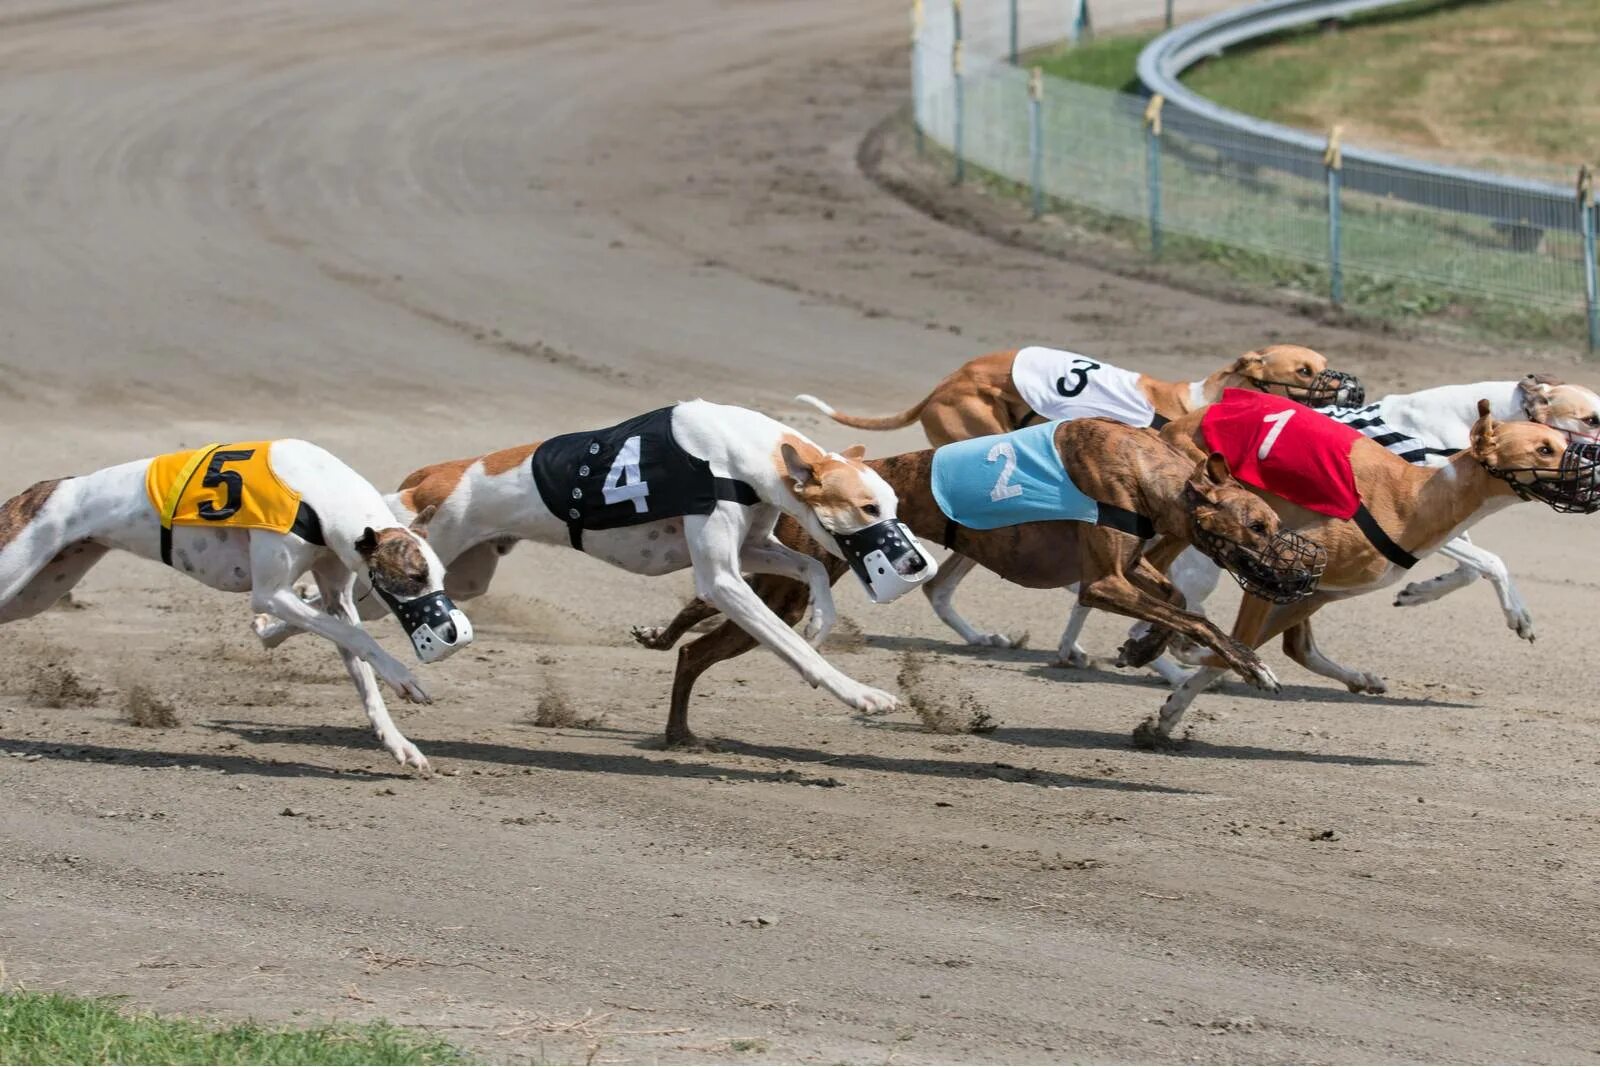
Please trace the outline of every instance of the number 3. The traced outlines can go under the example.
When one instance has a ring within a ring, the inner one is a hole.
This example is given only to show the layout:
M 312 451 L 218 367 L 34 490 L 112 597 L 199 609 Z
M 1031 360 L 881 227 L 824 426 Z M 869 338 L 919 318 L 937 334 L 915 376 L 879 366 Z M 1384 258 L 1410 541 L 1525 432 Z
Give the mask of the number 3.
M 254 456 L 254 450 L 220 450 L 213 453 L 202 481 L 202 487 L 213 488 L 220 485 L 226 487 L 224 504 L 219 510 L 208 501 L 198 504 L 197 512 L 200 518 L 210 521 L 222 521 L 237 513 L 242 503 L 242 476 L 238 471 L 222 471 L 223 465 L 232 462 L 242 462 Z
M 997 502 L 1023 495 L 1023 486 L 1010 484 L 1009 480 L 1017 465 L 1017 458 L 1013 446 L 1008 442 L 1003 441 L 995 444 L 987 453 L 987 461 L 992 463 L 1003 456 L 1005 462 L 1003 468 L 990 494 L 991 502 Z
M 1266 460 L 1275 443 L 1289 420 L 1295 413 L 1291 408 L 1262 418 L 1264 422 L 1275 424 L 1265 437 L 1260 446 L 1257 455 L 1259 461 Z
M 1077 396 L 1084 391 L 1088 383 L 1089 372 L 1100 369 L 1101 365 L 1091 360 L 1081 357 L 1073 361 L 1071 373 L 1075 380 L 1072 386 L 1068 388 L 1066 376 L 1059 377 L 1056 382 L 1056 390 L 1063 398 L 1071 398 Z

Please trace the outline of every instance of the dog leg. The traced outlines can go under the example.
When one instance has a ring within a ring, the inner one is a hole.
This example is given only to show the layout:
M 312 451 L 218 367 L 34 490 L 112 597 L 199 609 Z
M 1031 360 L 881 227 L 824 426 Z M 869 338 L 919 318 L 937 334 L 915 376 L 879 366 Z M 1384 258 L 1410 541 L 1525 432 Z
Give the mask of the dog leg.
M 1092 610 L 1075 600 L 1068 621 L 1058 644 L 1057 658 L 1053 666 L 1076 668 L 1087 668 L 1091 661 L 1089 656 L 1079 643 L 1079 638 Z M 1075 585 L 1068 588 L 1076 595 L 1080 588 Z
M 258 614 L 252 619 L 251 628 L 266 650 L 274 649 L 290 638 L 305 631 L 294 625 L 270 614 Z M 374 594 L 368 580 L 358 576 L 355 590 L 353 594 L 357 615 L 361 621 L 369 622 L 381 619 L 389 612 L 380 598 Z M 324 600 L 315 588 L 296 595 L 315 610 L 322 611 Z
M 340 646 L 339 652 L 379 742 L 402 766 L 414 766 L 425 775 L 431 773 L 429 762 L 417 747 L 403 735 L 390 716 L 372 667 L 347 648 Z M 314 576 L 328 615 L 347 623 L 353 623 L 357 618 L 353 595 L 354 575 L 339 568 L 334 572 L 315 572 Z
M 814 649 L 820 646 L 835 625 L 837 616 L 831 591 L 832 582 L 827 568 L 819 560 L 790 548 L 769 534 L 765 542 L 758 544 L 746 544 L 741 550 L 739 563 L 742 571 L 754 574 L 770 574 L 801 582 L 809 589 L 809 609 L 802 633 Z
M 79 542 L 65 547 L 55 554 L 0 610 L 0 623 L 12 622 L 39 614 L 59 602 L 110 549 L 91 542 Z
M 968 645 L 1004 648 L 1021 648 L 1027 643 L 1028 633 L 1012 635 L 995 632 L 982 632 L 971 625 L 953 608 L 953 596 L 959 584 L 976 567 L 976 561 L 953 552 L 941 565 L 938 573 L 922 586 L 922 590 L 939 619 L 959 634 Z
M 720 613 L 716 607 L 703 599 L 695 598 L 686 603 L 666 626 L 652 626 L 636 625 L 631 628 L 632 637 L 642 646 L 654 650 L 666 650 L 672 648 L 683 635 L 694 627 Z
M 865 713 L 878 714 L 895 710 L 898 702 L 891 694 L 863 685 L 832 666 L 794 630 L 771 611 L 738 571 L 738 548 L 745 540 L 747 520 L 732 509 L 721 508 L 707 516 L 689 516 L 685 521 L 685 532 L 694 568 L 697 595 L 715 605 L 728 618 L 799 671 L 810 685 L 823 687 L 847 705 Z
M 1508 626 L 1521 638 L 1532 642 L 1536 636 L 1532 618 L 1503 561 L 1498 555 L 1472 544 L 1464 533 L 1448 542 L 1440 548 L 1440 553 L 1459 562 L 1455 570 L 1426 581 L 1409 584 L 1397 596 L 1395 606 L 1410 606 L 1430 602 L 1467 585 L 1480 577 L 1486 578 L 1495 590 Z
M 1388 691 L 1385 681 L 1375 674 L 1346 668 L 1326 657 L 1315 644 L 1310 621 L 1306 620 L 1283 632 L 1283 649 L 1290 658 L 1314 673 L 1344 683 L 1351 692 L 1378 695 Z

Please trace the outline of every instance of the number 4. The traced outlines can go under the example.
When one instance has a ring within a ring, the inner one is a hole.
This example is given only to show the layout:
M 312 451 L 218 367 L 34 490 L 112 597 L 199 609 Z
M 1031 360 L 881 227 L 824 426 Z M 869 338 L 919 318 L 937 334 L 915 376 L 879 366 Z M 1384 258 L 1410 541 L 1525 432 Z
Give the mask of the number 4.
M 1291 408 L 1277 413 L 1263 417 L 1263 422 L 1275 424 L 1265 437 L 1260 446 L 1257 455 L 1258 460 L 1262 461 L 1266 460 L 1275 443 L 1289 420 L 1295 413 Z
M 638 514 L 647 513 L 648 482 L 642 479 L 640 468 L 641 456 L 641 437 L 636 435 L 626 439 L 613 462 L 603 486 L 603 495 L 607 506 L 631 500 Z

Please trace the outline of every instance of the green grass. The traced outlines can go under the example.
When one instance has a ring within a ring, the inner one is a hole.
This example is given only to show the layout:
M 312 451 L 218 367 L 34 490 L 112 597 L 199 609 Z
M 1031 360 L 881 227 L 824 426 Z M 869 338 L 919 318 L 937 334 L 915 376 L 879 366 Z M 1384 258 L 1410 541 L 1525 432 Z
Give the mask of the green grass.
M 328 1024 L 305 1029 L 270 1027 L 253 1023 L 219 1026 L 149 1014 L 120 1012 L 112 1001 L 14 989 L 0 994 L 0 1064 L 159 1064 L 168 1063 L 237 1064 L 452 1064 L 461 1062 L 458 1051 L 430 1035 L 380 1022 L 358 1026 Z
M 1136 72 L 1137 56 L 1155 35 L 1138 35 L 1097 38 L 1083 44 L 1025 58 L 1025 63 L 1042 67 L 1046 75 L 1057 77 L 1124 92 L 1137 92 L 1139 88 Z

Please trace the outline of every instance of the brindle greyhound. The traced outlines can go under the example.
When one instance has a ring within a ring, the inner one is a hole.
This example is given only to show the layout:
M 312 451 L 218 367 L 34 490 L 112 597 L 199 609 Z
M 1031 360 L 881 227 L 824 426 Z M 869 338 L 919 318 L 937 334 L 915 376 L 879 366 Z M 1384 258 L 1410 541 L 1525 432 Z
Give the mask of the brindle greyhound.
M 899 497 L 901 519 L 920 537 L 946 541 L 949 547 L 1014 583 L 1031 588 L 1062 588 L 1081 583 L 1079 601 L 1135 618 L 1148 620 L 1206 646 L 1261 689 L 1277 691 L 1277 679 L 1260 662 L 1201 615 L 1183 609 L 1174 589 L 1144 558 L 1141 536 L 1106 526 L 1066 521 L 1039 521 L 985 531 L 949 526 L 931 490 L 932 449 L 867 461 Z M 1100 502 L 1150 518 L 1157 532 L 1181 548 L 1200 530 L 1233 546 L 1219 551 L 1223 566 L 1238 566 L 1244 556 L 1265 551 L 1280 531 L 1272 509 L 1233 479 L 1220 455 L 1188 461 L 1149 431 L 1094 417 L 1061 424 L 1054 433 L 1054 447 L 1078 488 Z M 680 649 L 666 732 L 668 744 L 689 743 L 688 704 L 695 680 L 712 665 L 755 648 L 755 641 L 730 621 Z M 809 592 L 803 583 L 764 574 L 751 584 L 771 609 L 791 625 L 802 616 Z M 636 627 L 634 637 L 647 647 L 665 651 L 691 627 L 717 614 L 716 607 L 696 599 L 665 627 Z M 775 532 L 784 543 L 823 562 L 835 581 L 845 570 L 790 520 L 781 520 Z M 1161 646 L 1142 644 L 1127 665 L 1137 666 L 1159 654 Z
M 1600 444 L 1570 441 L 1563 432 L 1536 422 L 1496 422 L 1485 399 L 1471 432 L 1470 445 L 1436 469 L 1414 466 L 1365 437 L 1356 440 L 1349 455 L 1361 501 L 1390 545 L 1387 553 L 1356 522 L 1325 517 L 1261 492 L 1287 525 L 1327 548 L 1327 566 L 1316 593 L 1293 604 L 1274 604 L 1247 594 L 1236 618 L 1232 637 L 1254 649 L 1282 633 L 1285 654 L 1312 672 L 1341 681 L 1353 692 L 1383 692 L 1386 686 L 1376 675 L 1346 668 L 1325 657 L 1314 643 L 1310 619 L 1323 605 L 1388 586 L 1407 573 L 1396 557 L 1428 555 L 1490 513 L 1520 500 L 1537 499 L 1561 511 L 1591 512 L 1600 508 Z M 1194 699 L 1227 671 L 1226 665 L 1209 656 L 1168 698 L 1159 712 L 1136 729 L 1135 742 L 1150 747 L 1170 745 L 1173 731 Z M 1173 422 L 1161 432 L 1164 439 L 1192 457 L 1208 454 L 1200 414 Z

